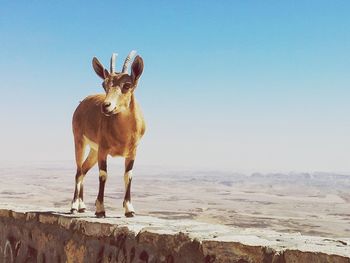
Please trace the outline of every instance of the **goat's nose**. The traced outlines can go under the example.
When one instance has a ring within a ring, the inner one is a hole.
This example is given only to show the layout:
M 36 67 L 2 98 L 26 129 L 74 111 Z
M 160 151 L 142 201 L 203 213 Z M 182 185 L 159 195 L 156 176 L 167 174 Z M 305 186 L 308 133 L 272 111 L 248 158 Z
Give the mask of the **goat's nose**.
M 105 109 L 109 107 L 111 104 L 110 102 L 104 102 L 103 105 L 104 110 Z

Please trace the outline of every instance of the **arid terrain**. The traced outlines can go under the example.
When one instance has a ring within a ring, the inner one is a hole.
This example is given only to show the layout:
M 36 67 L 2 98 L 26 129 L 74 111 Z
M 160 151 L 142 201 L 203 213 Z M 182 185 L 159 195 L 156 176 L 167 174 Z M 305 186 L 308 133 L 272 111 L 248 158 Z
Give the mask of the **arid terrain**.
M 255 228 L 275 230 L 281 232 L 299 232 L 303 234 L 330 237 L 350 237 L 350 175 L 323 173 L 251 174 L 247 175 L 234 173 L 215 171 L 198 171 L 139 166 L 135 165 L 132 189 L 132 198 L 137 214 L 142 215 L 148 215 L 167 219 L 192 219 L 197 221 L 215 223 L 245 228 Z M 30 207 L 34 210 L 42 210 L 68 212 L 73 192 L 75 171 L 73 162 L 20 165 L 0 165 L 0 205 L 13 205 Z M 105 204 L 108 217 L 108 211 L 123 213 L 122 204 L 124 192 L 122 167 L 113 162 L 109 168 L 109 176 L 107 182 L 105 194 Z M 98 175 L 96 167 L 86 175 L 84 194 L 88 210 L 93 211 L 98 188 Z

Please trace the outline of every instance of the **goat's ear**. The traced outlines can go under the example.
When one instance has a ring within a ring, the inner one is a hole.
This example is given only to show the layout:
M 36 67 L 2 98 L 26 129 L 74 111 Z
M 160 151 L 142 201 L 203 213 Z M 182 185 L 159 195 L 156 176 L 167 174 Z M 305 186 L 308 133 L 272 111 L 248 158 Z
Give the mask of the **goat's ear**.
M 144 66 L 143 61 L 143 60 L 140 56 L 136 56 L 133 62 L 131 69 L 131 76 L 133 81 L 136 82 L 137 82 L 143 71 Z
M 92 65 L 97 75 L 103 79 L 105 79 L 107 76 L 108 71 L 104 69 L 103 65 L 102 65 L 96 57 L 94 57 L 92 61 Z

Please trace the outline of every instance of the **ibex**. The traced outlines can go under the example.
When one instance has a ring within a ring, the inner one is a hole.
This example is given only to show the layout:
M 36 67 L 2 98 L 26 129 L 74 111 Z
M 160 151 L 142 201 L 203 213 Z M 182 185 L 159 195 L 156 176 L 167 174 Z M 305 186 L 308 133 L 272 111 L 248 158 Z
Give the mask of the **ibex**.
M 112 54 L 110 62 L 110 71 L 104 68 L 95 56 L 91 62 L 97 75 L 103 79 L 102 85 L 106 94 L 90 95 L 79 104 L 74 113 L 72 123 L 74 136 L 76 164 L 77 168 L 75 180 L 75 189 L 71 207 L 71 213 L 81 212 L 85 212 L 86 207 L 83 200 L 83 183 L 85 175 L 97 162 L 99 170 L 99 191 L 95 205 L 96 209 L 95 215 L 98 217 L 105 217 L 104 198 L 104 190 L 107 177 L 107 164 L 106 160 L 108 155 L 115 156 L 121 156 L 125 158 L 125 171 L 124 175 L 125 193 L 123 205 L 126 218 L 135 216 L 135 211 L 131 202 L 131 193 L 132 171 L 138 144 L 145 131 L 145 122 L 140 107 L 136 101 L 134 93 L 143 70 L 144 65 L 141 57 L 137 55 L 132 64 L 130 76 L 128 73 L 128 68 L 130 63 L 136 52 L 131 50 L 125 61 L 121 72 L 115 72 L 115 66 L 116 54 Z M 85 149 L 88 144 L 90 147 L 90 152 L 84 162 L 84 157 Z

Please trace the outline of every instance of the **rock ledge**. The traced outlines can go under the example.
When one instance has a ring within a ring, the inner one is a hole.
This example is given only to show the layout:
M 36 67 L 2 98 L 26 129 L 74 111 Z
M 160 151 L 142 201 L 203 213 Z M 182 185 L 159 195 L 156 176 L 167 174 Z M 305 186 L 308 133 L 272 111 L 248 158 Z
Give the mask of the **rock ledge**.
M 127 218 L 116 214 L 104 219 L 96 219 L 92 213 L 73 215 L 56 211 L 31 211 L 27 208 L 10 208 L 5 206 L 0 211 L 0 262 L 182 262 L 264 262 L 284 263 L 291 262 L 308 263 L 319 262 L 350 263 L 350 238 L 334 239 L 310 236 L 303 236 L 297 233 L 292 234 L 254 229 L 241 229 L 203 223 L 187 220 L 166 220 L 145 216 L 138 216 L 134 218 Z

